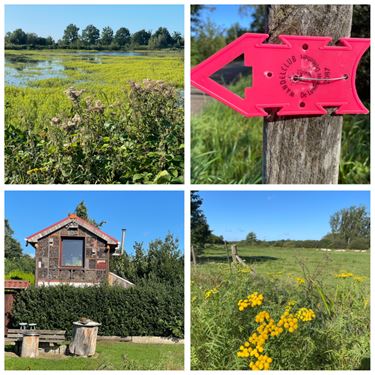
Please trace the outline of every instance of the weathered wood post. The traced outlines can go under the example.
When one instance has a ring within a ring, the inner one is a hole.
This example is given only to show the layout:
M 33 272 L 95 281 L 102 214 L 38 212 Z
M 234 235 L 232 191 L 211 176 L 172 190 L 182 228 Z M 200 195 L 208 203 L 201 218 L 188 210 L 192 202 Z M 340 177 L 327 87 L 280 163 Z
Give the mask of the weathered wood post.
M 343 117 L 338 115 L 331 115 L 329 111 L 327 115 L 320 116 L 292 117 L 283 118 L 275 115 L 276 111 L 272 115 L 265 118 L 263 130 L 263 183 L 272 184 L 337 184 L 338 180 Z M 320 36 L 331 36 L 334 43 L 341 37 L 346 37 L 350 36 L 353 9 L 352 5 L 270 5 L 268 11 L 268 32 L 270 36 L 269 43 L 279 43 L 278 36 L 282 34 Z
M 191 245 L 191 253 L 192 257 L 193 265 L 196 265 L 196 257 L 195 252 L 194 245 Z
M 237 263 L 238 262 L 237 259 L 238 254 L 237 251 L 237 245 L 233 244 L 232 246 L 231 244 L 231 249 L 232 259 L 233 263 Z

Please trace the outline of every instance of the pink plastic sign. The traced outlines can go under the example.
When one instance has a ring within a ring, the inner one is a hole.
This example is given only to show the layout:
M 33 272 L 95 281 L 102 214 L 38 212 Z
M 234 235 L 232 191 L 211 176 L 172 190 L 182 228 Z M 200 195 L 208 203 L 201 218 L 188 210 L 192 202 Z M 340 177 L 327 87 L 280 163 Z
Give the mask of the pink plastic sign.
M 359 98 L 355 87 L 356 71 L 361 57 L 370 45 L 370 39 L 360 38 L 341 38 L 337 45 L 327 45 L 333 40 L 329 37 L 279 35 L 282 44 L 262 44 L 270 35 L 246 33 L 192 69 L 191 74 L 191 81 L 192 85 L 244 115 L 248 117 L 269 115 L 265 109 L 278 109 L 277 114 L 281 116 L 298 115 L 322 115 L 327 113 L 324 107 L 336 107 L 336 114 L 365 114 L 369 112 Z M 243 54 L 244 56 L 244 65 L 252 68 L 252 78 L 251 87 L 246 87 L 243 98 L 216 82 L 210 77 L 215 73 Z

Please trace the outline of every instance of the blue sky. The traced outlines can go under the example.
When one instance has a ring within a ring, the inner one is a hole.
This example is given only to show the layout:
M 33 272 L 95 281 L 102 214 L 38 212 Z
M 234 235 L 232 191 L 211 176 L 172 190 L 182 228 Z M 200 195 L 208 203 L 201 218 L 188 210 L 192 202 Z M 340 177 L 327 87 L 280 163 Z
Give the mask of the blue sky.
M 182 5 L 67 5 L 5 5 L 5 32 L 12 31 L 18 28 L 22 28 L 25 32 L 34 32 L 43 37 L 51 36 L 55 39 L 61 38 L 64 30 L 67 25 L 71 23 L 76 24 L 81 30 L 91 23 L 101 30 L 104 26 L 109 26 L 116 30 L 121 27 L 127 27 L 132 33 L 141 29 L 151 30 L 154 31 L 160 26 L 166 27 L 170 32 L 177 31 L 184 35 L 184 13 Z
M 102 192 L 86 191 L 13 191 L 5 193 L 5 215 L 15 233 L 15 237 L 22 245 L 24 252 L 34 255 L 34 249 L 30 246 L 26 247 L 24 238 L 62 219 L 72 212 L 80 201 L 84 200 L 89 210 L 89 216 L 98 221 L 104 220 L 108 222 L 100 229 L 121 241 L 121 229 L 126 227 L 127 231 L 125 246 L 127 253 L 133 253 L 133 242 L 142 242 L 146 245 L 151 241 L 158 238 L 164 238 L 170 231 L 179 239 L 181 252 L 183 250 L 184 238 L 183 234 L 184 226 L 184 199 L 182 191 L 106 191 Z
M 255 232 L 258 239 L 265 240 L 290 239 L 300 240 L 309 239 L 320 239 L 330 231 L 329 218 L 335 211 L 354 205 L 364 205 L 369 212 L 370 202 L 370 192 L 356 191 L 256 191 L 251 192 L 229 191 L 200 191 L 200 195 L 204 201 L 202 207 L 211 228 L 215 234 L 224 236 L 226 240 L 234 241 L 244 239 L 250 231 Z
M 240 14 L 239 11 L 240 5 L 225 5 L 211 4 L 206 8 L 201 11 L 201 19 L 205 20 L 209 19 L 215 23 L 215 24 L 224 28 L 228 28 L 235 23 L 239 23 L 243 27 L 249 27 L 252 21 L 252 17 L 246 17 Z

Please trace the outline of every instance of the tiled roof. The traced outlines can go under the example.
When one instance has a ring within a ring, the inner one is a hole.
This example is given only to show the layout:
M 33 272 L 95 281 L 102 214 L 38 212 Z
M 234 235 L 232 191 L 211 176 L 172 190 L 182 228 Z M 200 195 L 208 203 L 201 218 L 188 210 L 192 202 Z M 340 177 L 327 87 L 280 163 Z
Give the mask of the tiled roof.
M 23 280 L 5 280 L 5 289 L 25 289 L 29 287 L 30 285 L 31 284 L 27 281 Z
M 71 222 L 75 222 L 79 225 L 98 236 L 98 237 L 103 239 L 110 245 L 118 245 L 118 240 L 104 232 L 87 221 L 81 218 L 74 214 L 70 214 L 69 216 L 41 230 L 26 238 L 27 243 L 36 243 L 40 239 L 68 224 Z

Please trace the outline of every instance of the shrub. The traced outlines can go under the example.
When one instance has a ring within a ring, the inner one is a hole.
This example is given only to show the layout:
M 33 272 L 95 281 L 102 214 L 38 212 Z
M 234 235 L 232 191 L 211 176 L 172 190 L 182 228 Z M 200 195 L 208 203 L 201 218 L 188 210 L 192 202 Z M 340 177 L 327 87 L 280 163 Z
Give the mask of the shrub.
M 96 287 L 90 287 L 78 288 L 71 286 L 41 287 L 37 288 L 32 287 L 19 293 L 14 303 L 12 324 L 17 328 L 19 321 L 36 323 L 39 329 L 63 329 L 67 331 L 67 336 L 71 337 L 72 323 L 83 317 L 89 318 L 102 324 L 99 329 L 99 334 L 107 336 L 176 336 L 183 337 L 184 303 L 183 286 L 171 288 L 159 283 L 151 283 L 127 289 L 103 285 Z
M 16 269 L 6 274 L 5 277 L 6 280 L 23 280 L 30 281 L 28 282 L 32 285 L 34 285 L 35 281 L 35 277 L 33 273 L 27 272 L 25 272 L 21 270 Z
M 6 274 L 18 270 L 27 273 L 32 273 L 32 275 L 35 271 L 35 260 L 31 257 L 27 255 L 23 255 L 23 256 L 16 258 L 5 259 L 5 272 Z
M 6 182 L 11 183 L 178 183 L 183 183 L 184 129 L 183 109 L 180 91 L 171 85 L 160 81 L 145 80 L 141 83 L 132 83 L 127 97 L 119 97 L 116 102 L 110 101 L 104 92 L 94 98 L 87 95 L 84 89 L 79 90 L 72 87 L 64 91 L 67 97 L 65 110 L 60 113 L 52 112 L 49 119 L 43 119 L 43 129 L 38 128 L 35 124 L 24 128 L 7 117 L 5 133 Z M 7 108 L 12 108 L 16 97 L 20 95 L 16 88 L 7 88 Z M 48 85 L 62 82 L 49 80 Z M 28 105 L 36 106 L 28 101 Z

